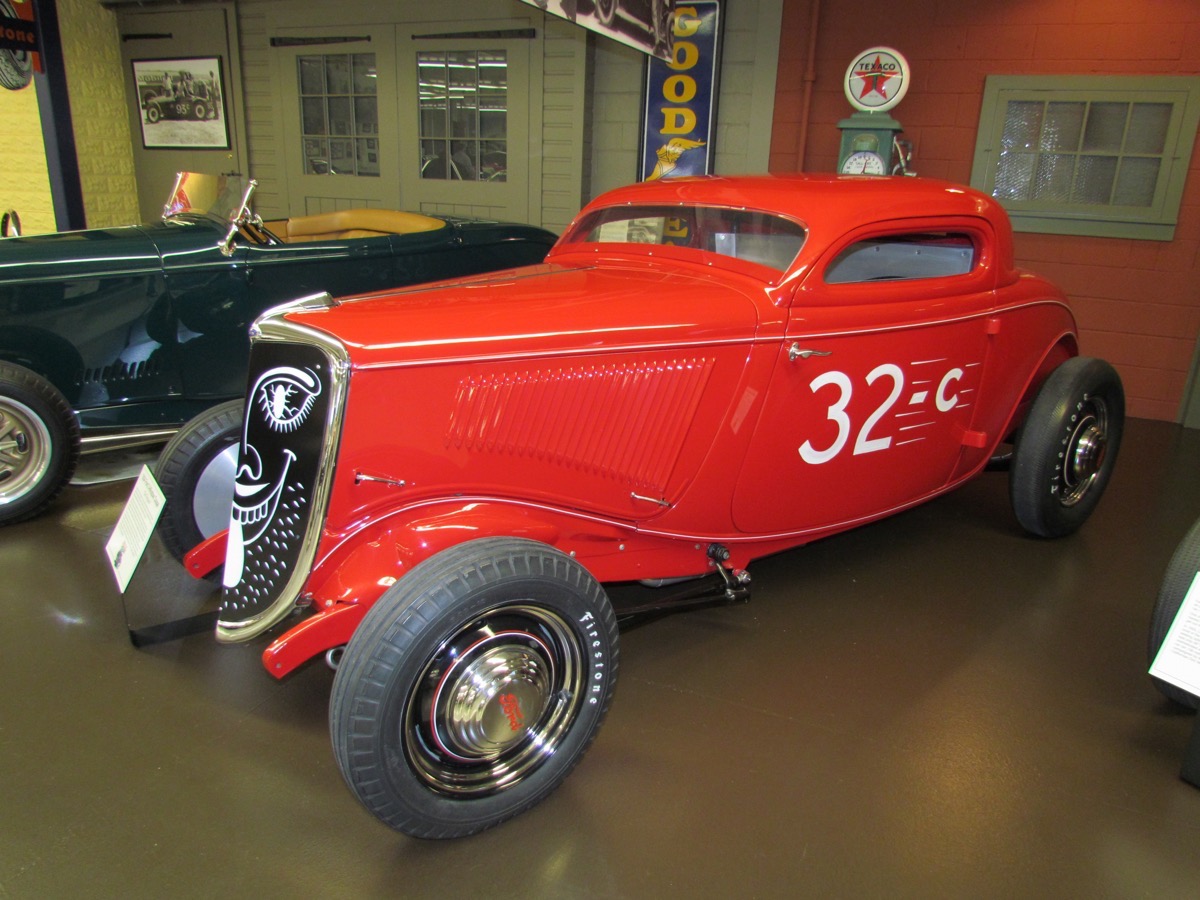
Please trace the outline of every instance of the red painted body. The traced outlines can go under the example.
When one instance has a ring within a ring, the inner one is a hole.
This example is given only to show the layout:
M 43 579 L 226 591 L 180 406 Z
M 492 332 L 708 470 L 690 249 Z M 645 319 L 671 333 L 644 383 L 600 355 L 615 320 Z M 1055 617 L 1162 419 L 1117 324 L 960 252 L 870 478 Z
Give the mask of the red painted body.
M 804 227 L 804 246 L 785 272 L 695 247 L 591 242 L 573 225 L 541 266 L 428 287 L 346 299 L 329 309 L 289 312 L 286 319 L 331 336 L 346 347 L 351 371 L 340 441 L 319 547 L 303 593 L 315 612 L 269 646 L 263 662 L 277 677 L 349 638 L 367 607 L 417 563 L 460 541 L 495 535 L 530 537 L 573 555 L 601 582 L 689 576 L 713 571 L 707 547 L 723 543 L 735 571 L 759 557 L 839 532 L 926 501 L 975 475 L 1019 424 L 1027 401 L 1050 369 L 1076 353 L 1075 325 L 1061 292 L 1044 280 L 1013 268 L 1011 231 L 1003 210 L 989 198 L 960 186 L 906 178 L 798 177 L 667 179 L 612 192 L 585 208 L 577 224 L 602 207 L 694 205 L 772 211 Z M 828 283 L 830 264 L 851 244 L 902 233 L 969 243 L 970 271 L 946 276 Z

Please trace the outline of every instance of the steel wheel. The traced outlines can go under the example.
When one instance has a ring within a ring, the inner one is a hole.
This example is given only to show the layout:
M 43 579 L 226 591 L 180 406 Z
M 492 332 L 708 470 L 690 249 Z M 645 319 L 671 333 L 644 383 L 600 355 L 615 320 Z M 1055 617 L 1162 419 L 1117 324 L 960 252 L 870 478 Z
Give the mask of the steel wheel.
M 72 410 L 62 394 L 44 378 L 21 366 L 0 362 L 0 525 L 12 524 L 37 515 L 62 491 L 74 471 L 80 447 L 79 428 Z
M 1070 358 L 1051 373 L 1040 388 L 1015 441 L 1010 479 L 1010 498 L 1019 523 L 1029 532 L 1040 537 L 1060 537 L 1074 532 L 1088 518 L 1100 500 L 1115 465 L 1123 431 L 1124 413 L 1124 391 L 1119 377 L 1112 367 L 1100 359 Z
M 330 704 L 330 728 L 335 757 L 348 786 L 369 811 L 394 829 L 422 838 L 457 838 L 491 827 L 538 804 L 564 780 L 592 742 L 612 699 L 617 669 L 617 620 L 603 590 L 579 563 L 551 547 L 523 539 L 485 538 L 451 547 L 417 565 L 375 602 L 348 644 L 338 668 Z
M 24 496 L 43 480 L 50 466 L 52 442 L 49 430 L 41 418 L 28 406 L 10 397 L 0 396 L 0 505 L 7 505 Z
M 490 794 L 523 779 L 555 752 L 577 712 L 583 696 L 583 651 L 578 637 L 556 613 L 535 606 L 511 605 L 490 610 L 453 636 L 429 660 L 409 699 L 402 738 L 406 759 L 433 790 L 465 797 Z
M 1065 506 L 1073 506 L 1083 499 L 1095 483 L 1103 468 L 1109 444 L 1109 407 L 1103 396 L 1085 396 L 1067 442 L 1061 466 L 1062 488 L 1059 495 L 1060 502 Z

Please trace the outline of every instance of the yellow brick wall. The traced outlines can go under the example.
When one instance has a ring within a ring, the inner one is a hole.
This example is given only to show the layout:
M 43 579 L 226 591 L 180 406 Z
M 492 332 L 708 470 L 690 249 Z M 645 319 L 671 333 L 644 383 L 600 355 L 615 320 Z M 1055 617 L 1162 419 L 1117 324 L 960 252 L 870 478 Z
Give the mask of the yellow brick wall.
M 30 85 L 18 91 L 0 89 L 0 121 L 5 124 L 0 130 L 0 211 L 14 210 L 19 214 L 23 234 L 51 232 L 55 230 L 55 219 L 41 132 L 38 104 L 34 86 Z
M 93 228 L 137 222 L 139 217 L 128 113 L 125 105 L 124 76 L 120 55 L 120 39 L 115 12 L 105 9 L 95 0 L 56 0 L 64 62 L 66 67 L 74 133 L 87 226 Z

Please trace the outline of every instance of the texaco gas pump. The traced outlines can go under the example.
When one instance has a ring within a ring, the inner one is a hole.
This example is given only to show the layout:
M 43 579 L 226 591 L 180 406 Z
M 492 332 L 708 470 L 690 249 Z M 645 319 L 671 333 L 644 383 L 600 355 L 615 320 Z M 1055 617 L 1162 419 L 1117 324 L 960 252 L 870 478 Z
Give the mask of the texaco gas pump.
M 887 113 L 901 102 L 908 89 L 910 77 L 908 62 L 897 50 L 880 46 L 864 51 L 849 65 L 844 78 L 844 92 L 856 112 L 837 123 L 842 132 L 838 169 L 842 174 L 916 174 L 908 169 L 912 153 L 911 144 L 898 138 L 904 128 Z

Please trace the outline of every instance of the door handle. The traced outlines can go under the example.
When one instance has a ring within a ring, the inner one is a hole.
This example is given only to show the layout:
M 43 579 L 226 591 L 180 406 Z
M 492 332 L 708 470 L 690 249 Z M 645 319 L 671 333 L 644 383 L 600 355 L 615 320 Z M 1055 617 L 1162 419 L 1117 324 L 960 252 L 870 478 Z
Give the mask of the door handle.
M 810 349 L 802 349 L 798 343 L 793 343 L 790 347 L 788 353 L 789 361 L 793 362 L 797 359 L 807 359 L 813 356 L 826 357 L 831 355 L 831 351 L 826 351 Z

